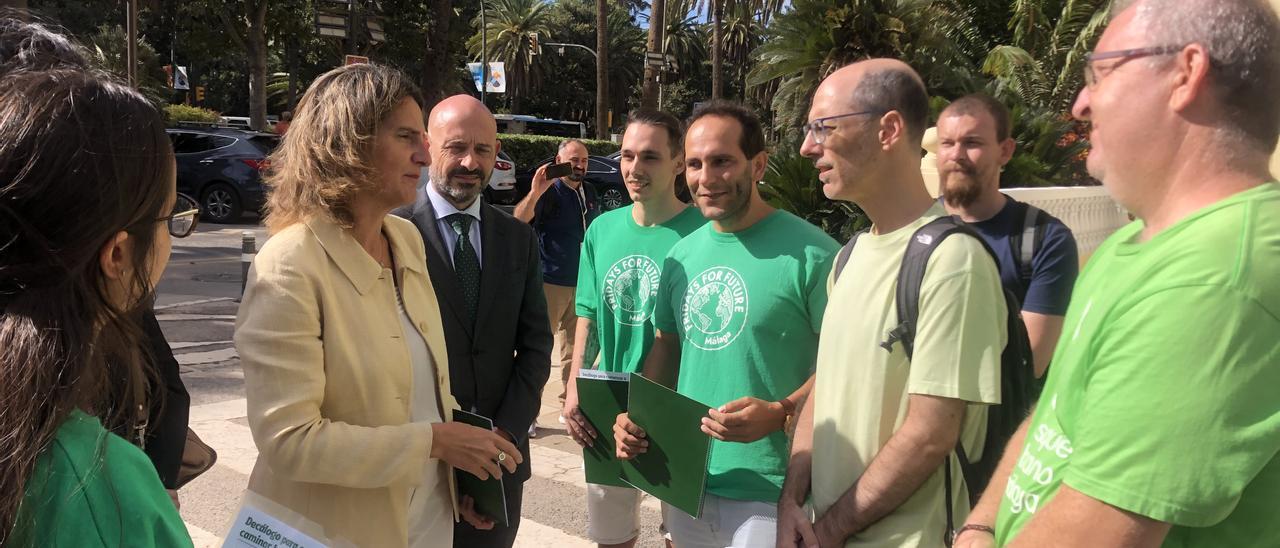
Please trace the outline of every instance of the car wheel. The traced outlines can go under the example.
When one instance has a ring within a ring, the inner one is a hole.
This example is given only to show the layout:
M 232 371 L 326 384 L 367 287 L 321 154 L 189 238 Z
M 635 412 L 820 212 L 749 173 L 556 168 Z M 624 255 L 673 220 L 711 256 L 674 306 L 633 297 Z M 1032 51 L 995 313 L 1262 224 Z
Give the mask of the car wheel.
M 238 194 L 231 186 L 221 183 L 216 183 L 206 188 L 201 201 L 202 216 L 215 223 L 228 223 L 239 219 L 242 211 L 242 205 Z
M 608 211 L 619 208 L 625 205 L 627 197 L 623 190 L 615 186 L 608 186 L 600 194 L 599 198 L 604 210 Z

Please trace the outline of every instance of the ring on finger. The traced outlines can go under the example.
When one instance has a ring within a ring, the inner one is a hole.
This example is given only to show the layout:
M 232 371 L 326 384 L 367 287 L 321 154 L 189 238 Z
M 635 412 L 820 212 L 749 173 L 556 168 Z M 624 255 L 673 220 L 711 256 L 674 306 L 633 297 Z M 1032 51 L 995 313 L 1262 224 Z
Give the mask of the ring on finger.
M 507 456 L 505 452 L 500 451 L 497 456 L 497 461 L 499 462 L 503 462 L 506 460 Z

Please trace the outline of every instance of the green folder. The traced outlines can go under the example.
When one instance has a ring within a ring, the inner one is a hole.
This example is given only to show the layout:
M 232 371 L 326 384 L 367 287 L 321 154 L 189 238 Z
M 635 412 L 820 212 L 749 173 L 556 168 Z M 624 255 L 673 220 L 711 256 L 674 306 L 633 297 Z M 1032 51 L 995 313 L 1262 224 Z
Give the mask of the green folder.
M 459 499 L 465 494 L 474 499 L 477 512 L 493 520 L 496 524 L 504 527 L 508 525 L 507 509 L 502 477 L 491 477 L 487 480 L 482 480 L 470 473 L 462 470 L 454 469 L 457 484 Z M 453 421 L 492 431 L 493 426 L 492 420 L 483 416 L 461 410 L 453 410 Z
M 629 419 L 645 430 L 649 443 L 647 451 L 630 460 L 621 462 L 622 478 L 631 485 L 696 518 L 700 517 L 704 497 L 711 443 L 711 438 L 701 431 L 701 420 L 708 415 L 709 407 L 639 375 L 632 374 L 629 388 L 628 405 Z
M 589 370 L 581 370 L 576 381 L 580 412 L 598 434 L 591 447 L 583 448 L 583 454 L 586 483 L 622 487 L 631 487 L 621 477 L 621 461 L 616 459 L 612 427 L 616 420 L 617 415 L 626 411 L 629 379 L 628 374 Z

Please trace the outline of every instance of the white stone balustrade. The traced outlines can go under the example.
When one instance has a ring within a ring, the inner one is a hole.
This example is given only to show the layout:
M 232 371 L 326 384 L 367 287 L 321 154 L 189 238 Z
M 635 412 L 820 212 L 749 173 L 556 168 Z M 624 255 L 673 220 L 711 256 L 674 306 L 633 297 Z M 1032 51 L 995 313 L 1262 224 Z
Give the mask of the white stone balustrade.
M 1017 200 L 1033 204 L 1060 219 L 1071 229 L 1077 242 L 1081 263 L 1109 236 L 1130 221 L 1127 212 L 1117 204 L 1101 185 L 1085 187 L 1050 187 L 1001 189 L 1007 194 Z

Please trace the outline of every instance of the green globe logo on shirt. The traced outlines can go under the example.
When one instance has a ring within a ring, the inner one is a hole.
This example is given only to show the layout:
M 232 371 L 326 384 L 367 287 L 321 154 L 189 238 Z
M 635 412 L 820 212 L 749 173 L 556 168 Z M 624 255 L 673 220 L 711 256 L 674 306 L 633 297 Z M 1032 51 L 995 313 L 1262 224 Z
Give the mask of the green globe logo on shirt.
M 729 346 L 741 332 L 746 323 L 748 307 L 746 286 L 742 277 L 734 270 L 724 267 L 711 267 L 692 279 L 686 291 L 681 311 L 684 334 L 693 345 L 704 350 L 718 350 Z
M 604 299 L 618 322 L 625 325 L 638 326 L 648 321 L 654 312 L 660 277 L 660 268 L 654 260 L 644 255 L 632 255 L 620 259 L 611 266 L 604 276 Z

